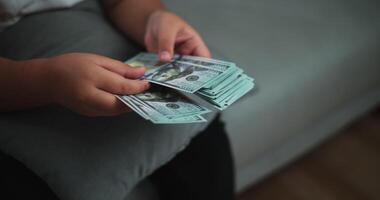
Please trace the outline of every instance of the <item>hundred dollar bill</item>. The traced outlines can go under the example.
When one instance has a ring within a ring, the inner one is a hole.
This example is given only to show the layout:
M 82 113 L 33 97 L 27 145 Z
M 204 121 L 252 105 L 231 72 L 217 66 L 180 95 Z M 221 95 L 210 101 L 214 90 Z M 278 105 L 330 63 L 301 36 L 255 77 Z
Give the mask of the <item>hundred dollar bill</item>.
M 186 92 L 193 93 L 200 89 L 209 82 L 223 73 L 224 72 L 200 66 L 196 66 L 188 63 L 182 63 L 174 61 L 161 66 L 156 69 L 145 74 L 141 79 L 147 80 L 154 83 Z
M 144 118 L 150 120 L 155 123 L 186 123 L 203 122 L 206 120 L 199 115 L 211 112 L 208 108 L 198 105 L 188 98 L 170 89 L 157 86 L 153 86 L 153 87 L 146 91 L 142 93 L 134 95 L 119 95 L 117 96 L 121 101 L 129 106 L 133 110 Z
M 193 64 L 204 67 L 212 68 L 219 71 L 227 71 L 232 69 L 237 66 L 234 63 L 220 60 L 194 56 L 182 55 L 175 54 L 171 60 L 170 62 L 181 62 L 186 63 Z M 135 67 L 142 66 L 147 68 L 150 69 L 161 66 L 161 65 L 165 64 L 164 62 L 160 62 L 158 57 L 157 54 L 153 53 L 148 53 L 142 52 L 144 53 L 140 53 L 126 61 L 125 62 L 125 63 L 131 65 L 129 66 Z
M 211 104 L 216 108 L 220 110 L 224 110 L 225 109 L 233 103 L 235 102 L 251 90 L 253 89 L 254 85 L 253 81 L 249 78 L 246 78 L 237 84 L 232 88 L 226 92 L 216 98 L 212 98 L 204 96 L 199 96 L 203 99 Z
M 119 99 L 125 99 L 121 101 L 123 102 L 130 107 L 138 114 L 142 116 L 144 118 L 151 121 L 152 122 L 158 124 L 169 124 L 190 123 L 199 123 L 208 121 L 206 120 L 200 115 L 193 115 L 181 117 L 172 118 L 168 118 L 155 110 L 143 104 L 140 104 L 140 102 L 130 99 L 127 101 L 124 100 L 129 98 L 131 97 L 125 96 L 122 97 L 118 96 Z M 138 105 L 139 106 L 134 106 L 134 105 Z
M 133 99 L 155 110 L 166 117 L 170 119 L 175 118 L 192 115 L 197 115 L 206 113 L 211 112 L 208 108 L 198 105 L 194 102 L 188 98 L 170 89 L 162 87 L 154 86 L 152 88 L 139 94 L 133 95 L 128 95 Z
M 159 61 L 157 54 L 149 53 L 140 53 L 126 61 L 124 62 L 127 64 L 133 67 L 145 67 L 148 71 L 156 68 L 160 66 L 166 64 L 164 63 Z
M 175 92 L 174 93 L 172 89 L 186 92 L 191 94 L 186 94 L 188 97 L 194 94 L 207 102 L 219 110 L 223 110 L 239 99 L 251 90 L 254 86 L 254 79 L 246 75 L 243 70 L 234 63 L 225 61 L 193 56 L 174 55 L 171 61 L 167 63 L 160 62 L 157 54 L 147 53 L 141 53 L 125 62 L 133 67 L 142 66 L 148 69 L 144 76 L 140 78 L 155 84 L 156 86 L 150 90 L 136 95 L 118 96 L 122 101 L 128 105 L 137 113 L 146 119 L 150 120 L 154 123 L 185 123 L 202 122 L 206 120 L 200 115 L 211 111 L 205 107 L 198 105 L 198 103 L 190 100 L 186 97 Z M 171 88 L 171 89 L 163 89 L 164 87 Z
M 199 94 L 205 97 L 212 99 L 217 99 L 221 97 L 223 95 L 230 93 L 241 85 L 247 77 L 245 74 L 241 74 L 236 77 L 234 77 L 235 79 L 227 85 L 216 92 L 209 92 L 201 90 L 197 92 Z
M 156 74 L 155 79 L 150 81 L 184 91 L 192 93 L 202 87 L 212 89 L 211 85 L 218 85 L 228 75 L 242 69 L 237 69 L 234 63 L 212 59 L 193 56 L 174 55 L 170 63 L 166 63 L 160 62 L 158 57 L 156 54 L 148 53 L 141 53 L 124 62 L 134 67 L 142 66 L 148 69 L 145 79 L 150 80 L 149 74 L 156 70 L 160 75 Z M 183 79 L 178 79 L 188 75 L 189 76 L 187 80 L 182 83 L 178 83 Z M 209 70 L 208 74 L 198 73 L 203 75 L 196 75 L 195 73 Z M 202 80 L 198 80 L 198 76 L 204 79 Z M 193 76 L 188 73 L 193 72 Z M 190 79 L 191 83 L 187 83 Z M 171 69 L 167 70 L 169 66 Z M 174 87 L 172 83 L 176 84 Z M 164 68 L 161 70 L 158 68 Z M 197 82 L 194 82 L 196 78 Z
M 206 58 L 202 57 L 193 56 L 183 55 L 178 55 L 174 57 L 174 60 L 178 62 L 189 63 L 205 67 L 212 68 L 216 70 L 223 71 L 223 72 L 231 70 L 234 66 L 237 66 L 234 63 L 230 62 L 213 59 Z
M 213 82 L 213 85 L 208 88 L 202 88 L 198 91 L 197 92 L 207 96 L 213 96 L 219 93 L 229 89 L 233 85 L 240 80 L 243 75 L 242 70 L 238 70 L 233 73 L 229 75 L 224 77 L 222 80 Z
M 181 63 L 188 63 L 196 66 L 200 66 L 208 68 L 222 72 L 221 74 L 213 79 L 209 80 L 205 85 L 202 86 L 205 88 L 209 88 L 216 84 L 220 83 L 222 79 L 229 76 L 229 74 L 233 73 L 237 70 L 238 70 L 235 64 L 231 62 L 223 61 L 219 60 L 200 57 L 183 55 L 175 57 L 175 61 Z
M 143 109 L 142 108 L 144 105 L 139 102 L 135 102 L 128 96 L 115 95 L 115 96 L 130 108 L 145 119 L 148 120 L 150 119 L 149 113 L 148 113 Z
M 159 118 L 161 119 L 152 119 L 151 121 L 156 124 L 173 124 L 190 123 L 200 123 L 208 121 L 200 115 L 195 115 L 193 116 L 188 116 L 179 118 L 171 119 Z

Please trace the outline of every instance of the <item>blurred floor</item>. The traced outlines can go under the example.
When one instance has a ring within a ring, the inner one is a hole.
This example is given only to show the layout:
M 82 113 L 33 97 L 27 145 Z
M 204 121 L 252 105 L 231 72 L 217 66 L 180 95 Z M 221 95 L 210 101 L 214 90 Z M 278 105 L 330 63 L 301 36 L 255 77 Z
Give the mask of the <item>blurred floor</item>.
M 320 146 L 310 153 L 269 177 L 243 192 L 238 196 L 238 200 L 274 200 L 278 199 L 285 200 L 343 200 L 361 200 L 380 199 L 380 107 L 377 110 L 360 119 Z

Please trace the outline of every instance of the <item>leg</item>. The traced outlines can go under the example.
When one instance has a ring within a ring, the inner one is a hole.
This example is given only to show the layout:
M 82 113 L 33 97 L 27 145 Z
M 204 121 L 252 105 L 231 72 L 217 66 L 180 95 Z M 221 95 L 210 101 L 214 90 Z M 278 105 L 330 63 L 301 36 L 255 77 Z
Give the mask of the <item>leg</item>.
M 88 118 L 77 115 L 65 109 L 57 107 L 46 107 L 27 111 L 0 114 L 0 149 L 23 163 L 48 183 L 60 199 L 123 199 L 136 184 L 159 167 L 170 160 L 180 151 L 185 148 L 192 138 L 207 127 L 207 123 L 197 124 L 171 125 L 155 125 L 145 121 L 133 113 L 111 118 Z M 55 11 L 27 16 L 15 25 L 0 33 L 0 56 L 16 59 L 26 59 L 56 55 L 69 52 L 91 52 L 122 60 L 137 50 L 108 23 L 95 1 L 85 1 L 72 9 Z M 210 121 L 214 118 L 212 114 L 206 117 Z
M 0 151 L 0 191 L 2 198 L 7 197 L 10 199 L 28 199 L 51 200 L 59 200 L 56 196 L 50 189 L 45 182 L 28 169 L 21 163 L 13 158 L 4 154 Z
M 150 177 L 153 182 L 158 188 L 161 199 L 170 200 L 182 199 L 183 200 L 208 200 L 212 199 L 225 200 L 230 200 L 234 199 L 234 188 L 233 161 L 229 141 L 224 128 L 224 124 L 220 121 L 219 117 L 210 124 L 208 128 L 194 138 L 186 149 L 180 153 L 171 161 L 159 169 Z

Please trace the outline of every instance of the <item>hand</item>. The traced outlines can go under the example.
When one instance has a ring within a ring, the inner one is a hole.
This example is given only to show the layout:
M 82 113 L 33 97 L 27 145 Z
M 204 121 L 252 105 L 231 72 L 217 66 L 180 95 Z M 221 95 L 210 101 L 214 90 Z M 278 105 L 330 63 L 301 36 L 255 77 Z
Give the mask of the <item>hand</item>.
M 52 101 L 87 116 L 110 116 L 120 114 L 129 110 L 129 108 L 120 102 L 113 94 L 132 94 L 139 93 L 149 88 L 149 82 L 138 80 L 132 80 L 144 75 L 145 68 L 133 68 L 121 62 L 108 58 L 91 54 L 72 53 L 48 59 L 43 63 L 47 76 Z
M 173 57 L 174 52 L 185 55 L 191 55 L 203 57 L 211 57 L 210 53 L 207 47 L 201 37 L 192 27 L 179 17 L 172 13 L 165 11 L 160 10 L 152 13 L 149 18 L 146 29 L 145 38 L 145 44 L 149 52 L 157 52 L 161 61 L 168 61 Z

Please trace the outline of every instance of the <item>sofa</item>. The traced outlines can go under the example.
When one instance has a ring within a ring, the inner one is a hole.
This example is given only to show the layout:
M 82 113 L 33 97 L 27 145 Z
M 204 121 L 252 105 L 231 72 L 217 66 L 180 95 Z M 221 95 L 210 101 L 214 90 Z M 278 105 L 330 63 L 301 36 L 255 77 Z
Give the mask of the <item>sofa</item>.
M 235 62 L 256 79 L 257 87 L 250 93 L 221 113 L 232 145 L 236 174 L 236 191 L 240 192 L 308 151 L 330 137 L 340 129 L 376 106 L 380 101 L 380 24 L 379 3 L 375 0 L 286 1 L 272 0 L 263 1 L 253 0 L 213 0 L 207 1 L 163 0 L 168 7 L 191 23 L 202 34 L 215 56 Z M 81 149 L 81 144 L 92 146 L 91 141 L 109 150 L 107 141 L 103 141 L 103 130 L 96 131 L 98 138 L 94 137 L 94 133 L 84 133 L 83 137 L 77 134 L 88 126 L 99 127 L 93 120 L 87 120 L 84 124 L 81 118 L 66 112 L 57 119 L 51 119 L 49 112 L 42 110 L 42 118 L 35 117 L 31 114 L 26 114 L 20 122 L 18 114 L 0 116 L 0 130 L 9 131 L 2 137 L 1 144 L 23 161 L 32 168 L 39 169 L 39 175 L 47 181 L 53 189 L 73 189 L 72 193 L 84 191 L 75 187 L 75 183 L 81 186 L 81 176 L 87 167 L 55 156 L 52 163 L 33 162 L 33 156 L 40 155 L 48 161 L 52 152 L 81 160 L 81 156 L 85 157 L 95 149 L 83 149 L 78 152 L 64 146 L 55 145 L 47 139 L 54 138 L 52 126 L 35 127 L 35 121 L 40 125 L 46 123 L 57 123 L 61 133 L 67 129 L 71 134 L 62 133 L 63 142 L 77 144 L 76 148 Z M 149 179 L 145 179 L 124 199 L 129 200 L 150 200 L 157 199 L 157 192 Z M 86 192 L 96 192 L 91 189 L 109 185 L 107 181 L 116 179 L 109 176 L 108 171 L 103 171 L 109 179 L 103 181 L 100 176 L 86 177 L 90 180 L 95 179 L 100 183 L 94 187 L 90 184 L 83 187 L 91 188 Z M 91 164 L 99 162 L 99 158 L 112 160 L 113 151 L 104 151 L 99 157 L 90 157 L 83 160 Z M 34 139 L 35 135 L 29 133 L 29 128 L 40 134 L 42 143 L 26 141 L 17 141 L 23 134 Z M 92 34 L 82 42 L 95 45 L 98 34 L 106 33 L 101 30 Z M 118 126 L 123 120 L 104 119 L 103 123 Z M 73 131 L 64 123 L 77 123 L 78 130 Z M 36 151 L 44 143 L 48 152 Z M 123 185 L 115 184 L 118 190 L 124 190 Z M 98 175 L 98 168 L 92 169 L 91 173 Z M 31 152 L 22 151 L 23 144 Z M 90 7 L 85 16 L 92 16 Z M 129 178 L 123 173 L 116 177 Z M 69 171 L 63 175 L 58 169 Z M 34 27 L 28 20 L 23 23 Z M 114 135 L 121 138 L 122 131 Z M 176 138 L 181 138 L 181 134 L 175 134 Z M 57 178 L 66 178 L 65 182 Z M 96 195 L 97 200 L 103 198 Z M 66 187 L 67 181 L 71 187 Z M 162 137 L 155 134 L 155 138 Z M 18 146 L 11 146 L 17 142 Z M 105 45 L 104 49 L 111 48 Z M 108 166 L 113 166 L 111 161 Z M 12 131 L 6 130 L 12 127 Z M 117 183 L 123 182 L 117 179 Z
M 222 55 L 245 69 L 246 73 L 254 77 L 257 85 L 254 92 L 233 105 L 222 113 L 232 145 L 236 169 L 236 191 L 239 192 L 254 184 L 295 159 L 311 150 L 346 125 L 375 107 L 380 101 L 380 21 L 379 2 L 375 0 L 358 1 L 328 0 L 315 1 L 245 0 L 213 0 L 209 1 L 197 0 L 165 0 L 166 5 L 197 28 L 216 54 Z M 145 192 L 153 189 L 149 183 L 143 182 L 131 195 L 131 199 L 151 199 L 154 194 Z

